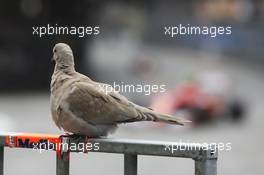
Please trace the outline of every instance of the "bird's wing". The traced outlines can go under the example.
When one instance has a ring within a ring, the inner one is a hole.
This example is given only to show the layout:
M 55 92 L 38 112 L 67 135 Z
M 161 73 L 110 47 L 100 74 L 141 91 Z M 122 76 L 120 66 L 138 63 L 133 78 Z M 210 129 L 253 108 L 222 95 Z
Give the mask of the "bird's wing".
M 66 100 L 69 106 L 69 110 L 77 117 L 79 117 L 90 123 L 97 124 L 107 124 L 120 123 L 126 121 L 132 120 L 138 116 L 137 112 L 132 103 L 131 103 L 124 97 L 119 94 L 114 92 L 110 92 L 106 93 L 102 88 L 99 83 L 76 82 L 71 85 L 71 89 L 69 94 Z

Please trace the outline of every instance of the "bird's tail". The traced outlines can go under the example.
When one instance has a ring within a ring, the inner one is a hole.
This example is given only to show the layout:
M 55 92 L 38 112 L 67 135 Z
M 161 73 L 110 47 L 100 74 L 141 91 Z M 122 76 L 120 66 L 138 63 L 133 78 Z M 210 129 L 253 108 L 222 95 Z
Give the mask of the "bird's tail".
M 164 114 L 161 114 L 156 112 L 151 109 L 139 106 L 140 105 L 136 105 L 135 108 L 136 108 L 139 115 L 138 116 L 138 121 L 148 121 L 161 122 L 171 124 L 180 125 L 184 125 L 191 122 L 191 121 L 178 117 L 173 116 Z

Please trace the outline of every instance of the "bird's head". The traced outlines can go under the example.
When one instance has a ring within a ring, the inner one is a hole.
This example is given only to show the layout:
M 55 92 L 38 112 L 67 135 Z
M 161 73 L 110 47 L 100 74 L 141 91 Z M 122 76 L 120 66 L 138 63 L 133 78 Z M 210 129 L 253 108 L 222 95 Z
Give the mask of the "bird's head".
M 53 49 L 53 56 L 52 61 L 53 59 L 56 63 L 56 64 L 60 65 L 69 66 L 74 66 L 74 60 L 73 53 L 69 45 L 68 45 L 64 43 L 59 43 L 55 45 Z

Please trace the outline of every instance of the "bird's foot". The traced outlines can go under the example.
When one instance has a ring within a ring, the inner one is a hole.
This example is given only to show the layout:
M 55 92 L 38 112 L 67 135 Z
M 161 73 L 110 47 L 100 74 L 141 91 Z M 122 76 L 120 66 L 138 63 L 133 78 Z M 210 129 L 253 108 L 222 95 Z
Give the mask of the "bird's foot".
M 71 143 L 80 143 L 85 141 L 86 140 L 86 136 L 78 134 L 73 134 L 67 133 L 65 134 L 60 136 L 60 138 L 68 138 L 69 139 Z

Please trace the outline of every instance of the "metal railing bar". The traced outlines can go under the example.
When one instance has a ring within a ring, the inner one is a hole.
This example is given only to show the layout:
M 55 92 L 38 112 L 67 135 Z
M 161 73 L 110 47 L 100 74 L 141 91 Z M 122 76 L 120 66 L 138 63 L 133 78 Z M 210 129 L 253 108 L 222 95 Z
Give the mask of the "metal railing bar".
M 217 152 L 211 155 L 212 151 L 213 150 L 204 150 L 202 145 L 196 144 L 182 143 L 180 144 L 176 142 L 162 142 L 157 141 L 153 142 L 147 141 L 120 139 L 89 139 L 89 143 L 93 144 L 97 143 L 101 149 L 97 150 L 88 150 L 91 152 L 117 153 L 124 154 L 149 155 L 152 156 L 160 156 L 179 157 L 197 159 L 216 159 L 217 157 Z M 167 149 L 166 145 L 177 147 L 179 147 L 185 144 L 188 146 L 188 149 L 176 149 L 172 151 L 172 150 Z M 77 143 L 76 139 L 69 138 L 70 142 L 75 144 L 82 143 L 86 143 L 86 141 L 80 139 L 79 138 Z M 0 141 L 5 140 L 6 136 L 0 134 Z M 81 152 L 78 150 L 69 150 L 72 152 Z M 28 147 L 23 147 L 26 148 L 31 148 L 30 146 Z
M 124 175 L 137 175 L 137 162 L 138 160 L 137 155 L 128 154 L 124 154 Z
M 191 158 L 195 161 L 195 175 L 217 175 L 217 156 L 218 158 L 217 148 L 204 149 L 204 146 L 201 144 L 196 144 L 171 142 L 151 141 L 119 139 L 88 139 L 84 137 L 76 138 L 76 137 L 53 135 L 32 134 L 18 133 L 7 134 L 0 133 L 0 175 L 3 175 L 4 167 L 4 147 L 6 146 L 18 148 L 32 148 L 34 144 L 51 142 L 56 144 L 61 143 L 73 144 L 77 145 L 81 143 L 83 145 L 88 143 L 92 145 L 98 145 L 99 149 L 95 149 L 87 150 L 87 152 L 96 152 L 113 153 L 124 154 L 124 175 L 137 175 L 137 167 L 138 155 L 161 156 Z M 62 148 L 56 151 L 57 158 L 56 159 L 56 175 L 69 175 L 69 167 L 70 159 L 69 161 L 70 152 L 86 152 L 86 150 L 74 150 Z M 178 149 L 182 146 L 187 146 L 186 149 Z
M 93 144 L 97 143 L 101 146 L 99 150 L 92 150 L 89 152 L 96 152 L 115 153 L 126 154 L 141 155 L 160 156 L 179 157 L 197 159 L 216 159 L 217 157 L 217 152 L 216 150 L 214 154 L 212 154 L 212 150 L 208 149 L 208 150 L 201 149 L 204 147 L 203 146 L 196 144 L 192 144 L 186 143 L 187 146 L 188 144 L 188 149 L 182 149 L 168 150 L 167 144 L 168 145 L 173 145 L 175 149 L 175 147 L 180 146 L 178 143 L 174 142 L 157 142 L 144 141 L 136 140 L 116 139 L 90 139 L 89 142 Z M 181 143 L 181 145 L 183 144 L 185 143 Z

